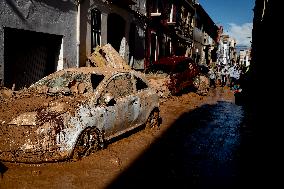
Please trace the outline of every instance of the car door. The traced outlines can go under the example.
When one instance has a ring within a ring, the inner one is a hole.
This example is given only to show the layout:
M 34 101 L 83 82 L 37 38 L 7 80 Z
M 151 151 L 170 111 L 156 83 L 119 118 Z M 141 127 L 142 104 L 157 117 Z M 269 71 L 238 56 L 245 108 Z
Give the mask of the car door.
M 140 125 L 144 123 L 147 118 L 147 114 L 149 110 L 149 103 L 150 105 L 152 101 L 151 96 L 152 98 L 152 94 L 149 90 L 149 86 L 138 76 L 135 75 L 133 76 L 134 80 L 134 84 L 135 90 L 137 97 L 137 102 L 133 106 L 135 109 L 135 116 L 132 123 L 134 125 Z
M 131 75 L 128 73 L 121 73 L 123 74 L 118 74 L 111 78 L 102 93 L 98 101 L 100 105 L 104 107 L 104 112 L 100 118 L 104 124 L 103 128 L 104 128 L 106 138 L 107 136 L 115 135 L 119 132 L 124 130 L 130 127 L 134 118 L 134 108 L 136 101 L 137 97 L 133 94 L 134 89 L 133 88 L 133 83 L 131 79 Z M 105 98 L 109 98 L 112 100 L 108 100 L 108 103 L 105 103 Z

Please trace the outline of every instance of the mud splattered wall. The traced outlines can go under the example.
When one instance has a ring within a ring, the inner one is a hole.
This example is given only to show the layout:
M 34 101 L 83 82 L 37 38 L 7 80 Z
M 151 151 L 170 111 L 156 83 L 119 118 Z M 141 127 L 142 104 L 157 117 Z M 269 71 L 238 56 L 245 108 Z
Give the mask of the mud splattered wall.
M 0 74 L 0 82 L 5 82 L 5 65 L 10 64 L 6 61 L 5 55 L 4 28 L 8 28 L 38 32 L 49 35 L 53 35 L 62 38 L 63 44 L 63 67 L 77 67 L 76 56 L 76 24 L 77 8 L 73 1 L 57 0 L 1 0 L 0 3 Z M 12 52 L 14 48 L 16 52 L 21 50 L 18 48 L 25 48 L 25 44 L 18 45 L 14 42 L 10 44 L 9 51 Z M 30 38 L 24 40 L 32 42 L 40 39 L 32 37 L 34 35 L 29 35 Z M 47 64 L 47 69 L 54 70 L 54 61 L 51 65 Z M 47 40 L 49 39 L 44 37 L 39 40 Z M 57 57 L 60 53 L 54 52 Z M 56 49 L 58 45 L 54 45 L 54 49 Z M 51 43 L 50 44 L 49 48 L 53 48 Z M 42 46 L 38 48 L 46 48 Z M 8 52 L 6 56 L 10 56 Z

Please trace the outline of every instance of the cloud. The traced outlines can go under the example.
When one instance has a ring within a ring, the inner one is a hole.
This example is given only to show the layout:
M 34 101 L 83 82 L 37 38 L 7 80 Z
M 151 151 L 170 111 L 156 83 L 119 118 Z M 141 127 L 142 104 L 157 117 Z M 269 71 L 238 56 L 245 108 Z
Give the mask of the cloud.
M 232 37 L 236 39 L 236 45 L 244 46 L 248 46 L 252 45 L 250 43 L 252 35 L 252 30 L 253 24 L 251 23 L 245 23 L 242 25 L 238 25 L 234 23 L 230 23 L 229 26 L 228 34 Z

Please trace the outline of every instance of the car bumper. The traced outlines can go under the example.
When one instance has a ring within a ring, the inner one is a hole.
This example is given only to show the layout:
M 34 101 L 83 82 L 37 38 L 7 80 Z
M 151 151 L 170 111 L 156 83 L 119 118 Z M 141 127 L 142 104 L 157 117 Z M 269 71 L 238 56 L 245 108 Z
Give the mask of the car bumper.
M 53 161 L 58 161 L 64 158 L 58 151 L 58 148 L 56 144 L 55 139 L 52 135 L 48 135 L 48 133 L 43 133 L 39 134 L 38 132 L 39 126 L 25 126 L 5 125 L 1 125 L 0 130 L 0 160 L 3 161 L 15 162 L 32 163 L 48 162 Z

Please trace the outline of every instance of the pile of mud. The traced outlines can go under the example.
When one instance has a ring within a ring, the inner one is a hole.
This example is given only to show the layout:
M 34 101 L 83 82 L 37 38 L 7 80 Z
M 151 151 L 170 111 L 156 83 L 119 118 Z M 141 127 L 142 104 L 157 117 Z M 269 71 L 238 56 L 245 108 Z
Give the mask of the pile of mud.
M 65 109 L 64 111 L 74 112 L 74 110 L 78 105 L 77 103 L 84 100 L 81 96 L 75 96 L 71 95 L 67 96 L 61 95 L 56 95 L 52 96 L 47 94 L 40 93 L 39 91 L 36 91 L 25 89 L 18 91 L 13 91 L 3 87 L 0 91 L 0 126 L 8 123 L 14 118 L 25 112 L 40 112 L 44 109 L 54 107 L 58 104 L 60 104 L 61 108 L 57 107 L 58 112 L 63 108 Z M 61 105 L 64 104 L 64 107 Z

